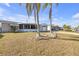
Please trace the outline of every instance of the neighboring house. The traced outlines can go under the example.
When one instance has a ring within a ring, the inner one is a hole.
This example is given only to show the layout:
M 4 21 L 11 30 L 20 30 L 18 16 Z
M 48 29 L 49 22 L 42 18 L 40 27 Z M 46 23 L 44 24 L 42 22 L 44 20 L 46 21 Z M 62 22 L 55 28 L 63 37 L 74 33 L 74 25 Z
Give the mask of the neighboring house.
M 79 27 L 77 27 L 75 28 L 74 29 L 75 32 L 79 32 Z
M 47 25 L 45 24 L 40 24 L 40 31 L 44 32 L 49 31 L 47 29 Z
M 63 28 L 58 26 L 53 26 L 52 29 L 52 31 L 56 31 L 63 30 Z
M 16 26 L 18 30 L 18 24 L 19 23 L 10 21 L 0 20 L 0 32 L 11 32 L 12 30 L 11 31 L 11 26 Z
M 56 31 L 63 30 L 63 28 L 56 25 L 52 25 L 52 30 L 51 28 L 52 31 Z M 47 28 L 48 31 L 50 31 L 50 30 L 50 24 Z

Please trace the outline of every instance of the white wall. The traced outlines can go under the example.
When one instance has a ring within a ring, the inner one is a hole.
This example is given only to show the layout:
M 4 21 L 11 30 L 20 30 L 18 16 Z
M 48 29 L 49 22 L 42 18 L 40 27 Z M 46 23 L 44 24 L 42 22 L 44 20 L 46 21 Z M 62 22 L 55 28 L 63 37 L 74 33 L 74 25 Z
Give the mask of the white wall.
M 47 27 L 45 26 L 40 26 L 40 31 L 47 31 Z
M 0 29 L 2 27 L 2 23 L 0 23 Z
M 2 32 L 10 32 L 11 30 L 10 24 L 6 23 L 2 23 Z
M 47 30 L 50 31 L 50 26 L 47 26 Z
M 2 23 L 0 23 L 0 33 L 2 30 Z
M 36 29 L 20 29 L 17 31 L 26 32 L 36 32 L 38 30 Z

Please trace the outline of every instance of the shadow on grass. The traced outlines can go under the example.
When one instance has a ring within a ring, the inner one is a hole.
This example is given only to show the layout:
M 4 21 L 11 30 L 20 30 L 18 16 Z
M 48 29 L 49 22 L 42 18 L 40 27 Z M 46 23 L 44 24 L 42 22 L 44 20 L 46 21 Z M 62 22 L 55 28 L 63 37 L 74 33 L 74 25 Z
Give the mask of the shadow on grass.
M 0 34 L 0 39 L 4 37 L 4 35 Z
M 44 36 L 39 36 L 41 37 L 36 37 L 36 40 L 49 40 L 49 38 Z
M 53 37 L 49 36 L 51 37 L 47 36 L 39 36 L 41 37 L 37 37 L 36 40 L 45 40 L 56 39 L 58 37 Z
M 79 39 L 77 38 L 61 38 L 57 37 L 57 39 L 61 40 L 65 40 L 74 41 L 79 41 Z

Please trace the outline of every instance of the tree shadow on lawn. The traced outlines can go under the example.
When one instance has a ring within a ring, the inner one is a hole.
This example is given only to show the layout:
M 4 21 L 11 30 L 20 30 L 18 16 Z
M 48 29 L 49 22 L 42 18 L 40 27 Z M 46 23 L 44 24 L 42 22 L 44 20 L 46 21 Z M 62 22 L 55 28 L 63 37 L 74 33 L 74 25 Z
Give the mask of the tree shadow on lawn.
M 79 38 L 61 38 L 57 37 L 58 40 L 64 40 L 75 41 L 79 41 Z
M 0 39 L 4 37 L 4 35 L 0 34 Z
M 58 39 L 56 37 L 46 36 L 39 36 L 41 37 L 36 37 L 36 40 L 47 40 L 54 39 Z

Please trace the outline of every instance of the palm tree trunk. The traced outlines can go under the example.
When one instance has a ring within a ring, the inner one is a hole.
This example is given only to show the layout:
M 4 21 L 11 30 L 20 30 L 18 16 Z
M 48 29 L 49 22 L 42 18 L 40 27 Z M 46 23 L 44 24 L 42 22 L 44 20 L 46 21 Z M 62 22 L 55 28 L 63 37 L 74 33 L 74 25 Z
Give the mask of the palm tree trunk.
M 52 20 L 50 18 L 49 22 L 50 20 L 50 34 L 52 37 Z
M 36 9 L 36 14 L 37 18 L 36 16 L 37 20 L 36 18 L 37 24 L 37 35 L 39 38 L 40 34 L 40 30 L 39 19 L 38 11 Z
M 37 30 L 37 26 L 36 23 L 37 25 L 36 20 L 36 11 L 34 7 L 34 15 L 35 23 L 35 27 Z
M 49 15 L 50 27 L 50 34 L 52 37 L 52 4 L 50 4 L 50 8 Z

